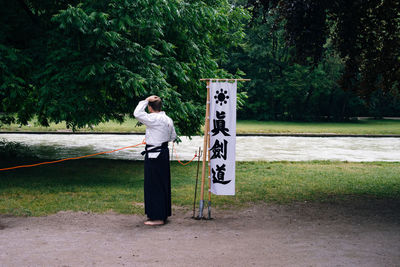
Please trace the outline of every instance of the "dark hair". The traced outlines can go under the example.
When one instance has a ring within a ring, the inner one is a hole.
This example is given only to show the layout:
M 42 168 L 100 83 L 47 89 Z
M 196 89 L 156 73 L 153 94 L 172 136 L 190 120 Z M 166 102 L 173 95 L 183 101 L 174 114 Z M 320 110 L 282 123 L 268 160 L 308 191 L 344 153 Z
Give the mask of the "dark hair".
M 159 112 L 161 111 L 162 106 L 162 102 L 160 98 L 158 98 L 158 99 L 152 102 L 149 102 L 148 104 L 154 111 Z

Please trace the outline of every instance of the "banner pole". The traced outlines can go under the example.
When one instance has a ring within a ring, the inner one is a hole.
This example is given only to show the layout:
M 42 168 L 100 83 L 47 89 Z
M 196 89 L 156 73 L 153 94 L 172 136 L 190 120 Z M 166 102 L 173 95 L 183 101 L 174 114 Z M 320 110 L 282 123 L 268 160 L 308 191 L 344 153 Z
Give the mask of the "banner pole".
M 206 111 L 205 122 L 204 131 L 203 152 L 202 172 L 201 189 L 199 208 L 199 219 L 203 219 L 204 198 L 204 190 L 205 178 L 206 166 L 207 156 L 209 152 L 208 149 L 208 141 L 209 123 L 209 119 L 210 99 L 210 82 L 208 79 L 206 82 L 207 91 L 206 106 Z
M 219 81 L 251 81 L 251 79 L 231 79 L 215 78 L 202 78 L 204 79 L 200 79 L 200 81 L 208 81 L 212 80 Z
M 211 168 L 210 153 L 208 153 L 208 188 L 208 218 L 206 219 L 211 219 Z M 211 146 L 210 141 L 210 135 L 209 133 L 208 135 L 208 141 L 207 139 L 208 144 L 208 148 L 212 147 Z M 208 123 L 208 130 L 207 128 L 208 133 L 210 132 L 210 126 Z
M 211 166 L 210 155 L 210 151 L 207 152 L 209 152 L 208 155 L 208 215 L 207 219 L 211 219 Z M 207 130 L 208 134 L 207 142 L 208 146 L 208 148 L 211 148 L 210 139 L 210 116 L 209 114 L 208 121 L 209 121 Z M 211 97 L 210 95 L 208 105 L 210 106 Z M 210 113 L 210 111 L 208 112 Z M 210 110 L 210 107 L 209 108 Z

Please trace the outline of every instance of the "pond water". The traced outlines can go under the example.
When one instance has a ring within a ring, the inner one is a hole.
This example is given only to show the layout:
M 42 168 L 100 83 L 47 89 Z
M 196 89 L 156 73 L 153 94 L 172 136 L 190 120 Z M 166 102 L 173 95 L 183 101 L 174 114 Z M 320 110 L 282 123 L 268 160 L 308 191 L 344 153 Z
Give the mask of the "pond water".
M 238 136 L 236 147 L 236 161 L 256 161 L 260 160 L 271 161 L 298 161 L 321 160 L 351 161 L 355 162 L 366 161 L 400 161 L 400 138 L 378 138 L 356 137 L 309 137 L 265 136 Z M 141 143 L 145 135 L 113 135 L 103 134 L 99 135 L 93 134 L 76 135 L 72 134 L 0 134 L 0 139 L 21 143 L 29 146 L 32 151 L 39 157 L 43 159 L 58 159 L 85 155 L 112 150 Z M 191 160 L 199 147 L 203 148 L 203 137 L 197 136 L 190 139 L 183 136 L 182 143 L 175 145 L 176 153 L 173 157 L 175 161 L 176 155 L 182 160 Z M 143 151 L 143 146 L 97 156 L 95 157 L 114 159 L 143 160 L 143 156 L 139 153 Z

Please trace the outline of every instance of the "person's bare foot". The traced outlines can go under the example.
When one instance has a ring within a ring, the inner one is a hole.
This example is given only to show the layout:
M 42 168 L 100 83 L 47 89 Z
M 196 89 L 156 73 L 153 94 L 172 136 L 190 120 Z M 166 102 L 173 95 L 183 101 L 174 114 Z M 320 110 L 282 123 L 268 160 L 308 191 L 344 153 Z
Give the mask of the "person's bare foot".
M 154 226 L 163 225 L 164 223 L 164 221 L 160 220 L 149 220 L 144 222 L 145 225 Z

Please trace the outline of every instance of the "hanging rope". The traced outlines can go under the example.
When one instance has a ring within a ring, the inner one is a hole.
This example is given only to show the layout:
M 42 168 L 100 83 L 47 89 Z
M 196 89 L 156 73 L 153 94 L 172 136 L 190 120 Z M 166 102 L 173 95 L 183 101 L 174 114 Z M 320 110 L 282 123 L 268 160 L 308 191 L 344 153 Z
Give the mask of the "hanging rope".
M 174 142 L 173 145 L 173 147 L 172 148 L 174 153 L 177 160 L 181 165 L 185 166 L 192 162 L 197 156 L 197 153 L 195 153 L 194 157 L 189 161 L 185 163 L 181 162 L 178 157 L 176 150 L 174 146 Z
M 77 157 L 69 158 L 58 160 L 48 162 L 44 162 L 35 164 L 28 165 L 24 165 L 0 169 L 0 171 L 12 170 L 13 169 L 24 168 L 33 167 L 41 165 L 52 164 L 70 160 L 80 159 L 94 156 L 99 155 L 111 153 L 122 150 L 130 148 L 133 148 L 141 145 L 146 144 L 144 140 L 141 143 L 134 145 L 121 148 L 109 151 L 101 152 L 89 155 L 81 156 Z
M 5 168 L 0 169 L 0 171 L 13 170 L 13 169 L 24 168 L 32 167 L 57 163 L 70 160 L 74 160 L 79 159 L 91 157 L 99 155 L 111 153 L 122 150 L 130 148 L 138 147 L 138 146 L 146 144 L 145 140 L 144 139 L 141 143 L 134 145 L 121 148 L 109 151 L 101 152 L 93 154 L 83 156 L 68 158 L 53 161 L 37 163 L 36 164 L 24 165 L 17 166 Z M 177 160 L 181 165 L 185 166 L 192 162 L 197 156 L 197 153 L 195 153 L 194 157 L 189 161 L 185 163 L 181 162 L 178 157 L 176 150 L 173 143 L 173 149 L 175 156 Z

